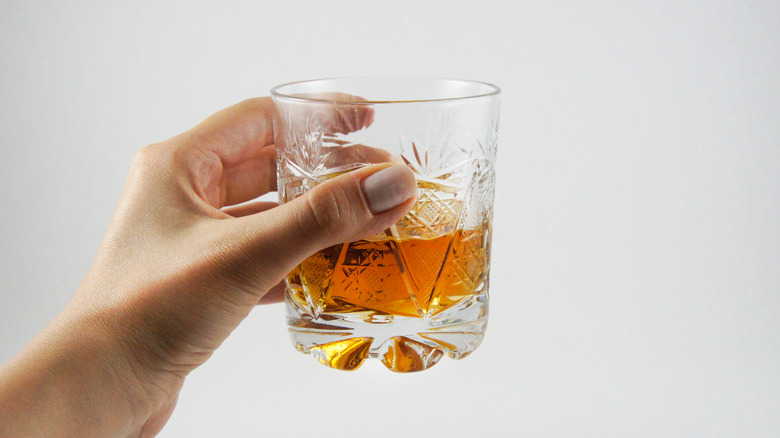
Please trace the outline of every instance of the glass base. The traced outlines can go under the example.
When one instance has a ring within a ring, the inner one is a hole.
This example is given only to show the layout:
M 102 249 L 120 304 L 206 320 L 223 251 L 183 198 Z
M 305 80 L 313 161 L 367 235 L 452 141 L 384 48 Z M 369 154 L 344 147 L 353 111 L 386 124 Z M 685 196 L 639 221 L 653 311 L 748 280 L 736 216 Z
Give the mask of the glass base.
M 454 359 L 464 358 L 477 349 L 483 338 L 488 318 L 488 302 L 485 294 L 470 296 L 443 312 L 421 317 L 400 316 L 371 312 L 333 313 L 320 313 L 314 316 L 298 307 L 288 296 L 286 303 L 288 316 L 287 320 L 291 341 L 298 351 L 311 355 L 321 363 L 332 368 L 349 371 L 357 369 L 369 358 L 378 359 L 389 369 L 395 372 L 412 372 L 425 370 L 433 366 L 445 355 Z

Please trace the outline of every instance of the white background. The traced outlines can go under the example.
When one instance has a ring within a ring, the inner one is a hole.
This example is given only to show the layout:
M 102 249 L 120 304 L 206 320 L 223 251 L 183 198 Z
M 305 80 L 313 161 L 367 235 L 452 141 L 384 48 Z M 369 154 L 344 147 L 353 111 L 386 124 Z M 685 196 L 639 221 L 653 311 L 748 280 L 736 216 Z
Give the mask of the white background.
M 372 362 L 352 374 L 333 371 L 294 351 L 287 338 L 281 305 L 256 309 L 206 365 L 191 374 L 162 437 L 509 436 L 780 436 L 780 4 L 776 1 L 384 1 L 56 2 L 3 0 L 0 9 L 0 363 L 9 360 L 66 304 L 88 269 L 119 196 L 132 157 L 138 148 L 185 130 L 217 110 L 251 96 L 264 95 L 276 83 L 318 77 L 378 74 L 459 77 L 494 82 L 503 88 L 489 330 L 481 349 L 463 361 L 444 360 L 427 372 L 399 376 Z

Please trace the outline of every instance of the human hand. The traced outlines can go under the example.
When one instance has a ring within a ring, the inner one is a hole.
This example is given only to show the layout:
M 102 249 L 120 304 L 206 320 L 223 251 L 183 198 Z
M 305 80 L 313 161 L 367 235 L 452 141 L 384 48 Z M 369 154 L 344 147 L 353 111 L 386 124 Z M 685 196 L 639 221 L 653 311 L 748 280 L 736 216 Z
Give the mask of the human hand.
M 414 203 L 417 188 L 412 172 L 404 166 L 385 163 L 361 168 L 325 182 L 304 195 L 282 206 L 267 202 L 243 203 L 275 189 L 276 177 L 272 125 L 273 103 L 266 97 L 246 101 L 215 114 L 191 130 L 162 143 L 147 146 L 136 155 L 125 189 L 91 270 L 68 306 L 22 353 L 0 371 L 0 435 L 18 436 L 152 436 L 159 431 L 170 416 L 185 375 L 201 365 L 258 303 L 281 301 L 281 279 L 308 255 L 330 245 L 377 234 L 400 219 Z M 371 123 L 371 110 L 364 106 L 350 115 L 333 114 L 334 131 L 357 129 Z

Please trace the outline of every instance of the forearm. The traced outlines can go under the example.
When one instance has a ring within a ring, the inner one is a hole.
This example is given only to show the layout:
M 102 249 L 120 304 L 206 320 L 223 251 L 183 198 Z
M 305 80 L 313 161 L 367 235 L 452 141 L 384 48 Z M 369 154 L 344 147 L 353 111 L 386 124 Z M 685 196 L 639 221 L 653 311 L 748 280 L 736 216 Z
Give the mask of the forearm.
M 61 315 L 29 344 L 17 357 L 0 369 L 0 437 L 125 436 L 137 434 L 144 422 L 144 408 L 138 401 L 140 388 L 135 382 L 121 356 L 101 332 L 86 324 Z

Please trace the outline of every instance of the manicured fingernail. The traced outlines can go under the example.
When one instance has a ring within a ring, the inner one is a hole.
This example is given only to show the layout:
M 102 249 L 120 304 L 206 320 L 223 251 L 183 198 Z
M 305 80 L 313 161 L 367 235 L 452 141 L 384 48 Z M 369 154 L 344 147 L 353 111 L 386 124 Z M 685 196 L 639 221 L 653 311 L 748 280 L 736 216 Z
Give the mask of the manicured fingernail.
M 374 213 L 378 213 L 388 210 L 401 204 L 417 194 L 417 184 L 413 173 L 406 165 L 394 165 L 376 172 L 364 179 L 362 186 L 363 191 L 371 209 Z

